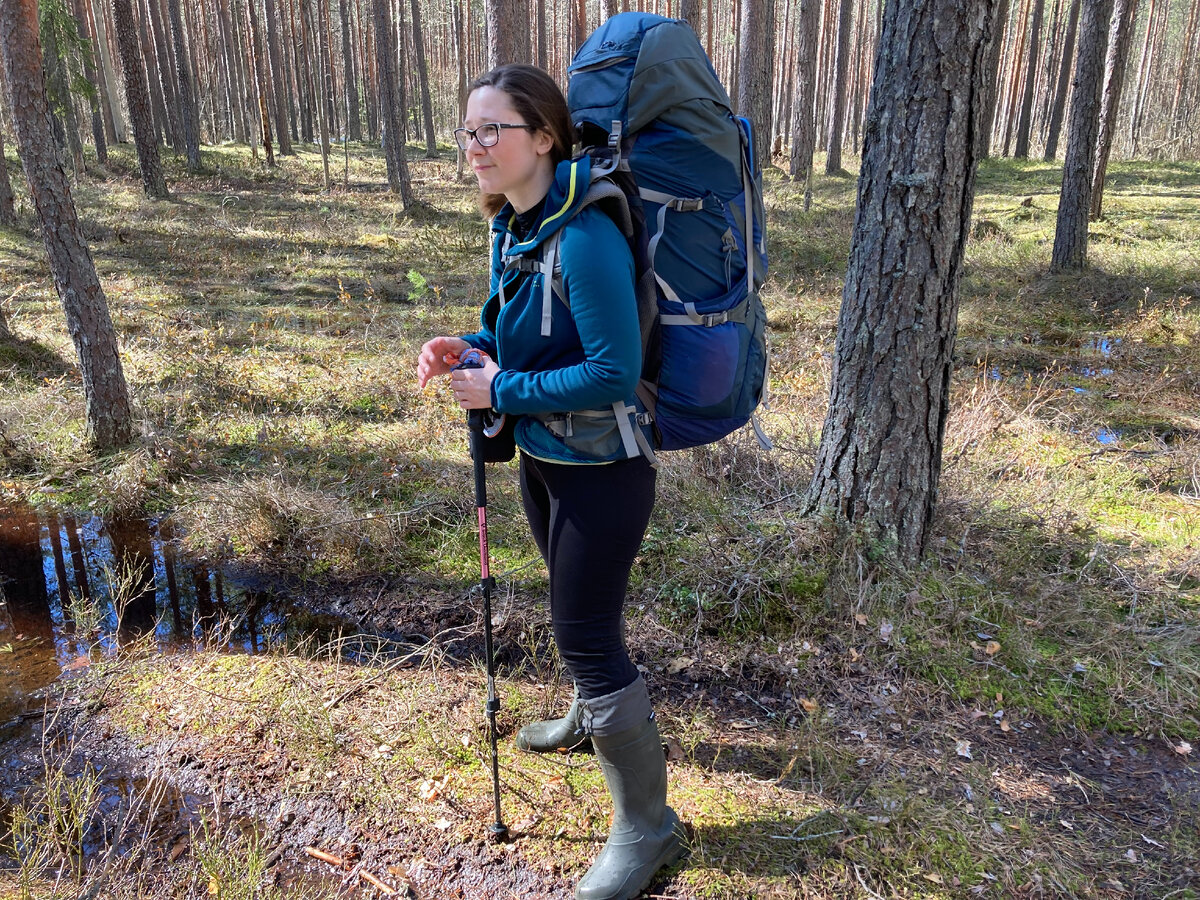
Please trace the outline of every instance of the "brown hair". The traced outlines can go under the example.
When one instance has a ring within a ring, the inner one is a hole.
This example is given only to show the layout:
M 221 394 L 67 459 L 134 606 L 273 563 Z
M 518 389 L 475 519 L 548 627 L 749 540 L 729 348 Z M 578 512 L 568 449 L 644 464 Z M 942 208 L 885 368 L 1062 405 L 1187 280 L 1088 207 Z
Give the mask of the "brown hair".
M 534 66 L 522 64 L 507 64 L 495 68 L 477 78 L 468 86 L 468 95 L 481 87 L 491 87 L 508 95 L 515 110 L 526 123 L 549 134 L 553 142 L 550 156 L 554 167 L 563 160 L 570 158 L 575 140 L 575 132 L 562 91 L 548 73 Z M 505 198 L 502 194 L 489 194 L 480 192 L 479 206 L 486 218 L 492 218 L 504 206 Z

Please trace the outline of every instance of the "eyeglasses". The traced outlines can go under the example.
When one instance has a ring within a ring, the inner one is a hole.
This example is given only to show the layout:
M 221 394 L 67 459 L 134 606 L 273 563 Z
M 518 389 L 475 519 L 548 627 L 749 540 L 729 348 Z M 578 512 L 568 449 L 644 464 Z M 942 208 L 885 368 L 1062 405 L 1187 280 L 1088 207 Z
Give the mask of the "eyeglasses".
M 475 129 L 459 128 L 454 131 L 454 136 L 459 148 L 465 151 L 473 138 L 482 147 L 490 147 L 497 144 L 502 129 L 526 129 L 532 131 L 538 130 L 535 126 L 527 124 L 486 123 Z

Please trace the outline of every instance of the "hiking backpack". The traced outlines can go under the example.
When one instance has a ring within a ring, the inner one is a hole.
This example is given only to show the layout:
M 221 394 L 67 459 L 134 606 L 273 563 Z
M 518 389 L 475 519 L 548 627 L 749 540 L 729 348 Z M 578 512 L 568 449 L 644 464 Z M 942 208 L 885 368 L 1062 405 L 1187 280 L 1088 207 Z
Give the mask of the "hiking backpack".
M 733 116 L 729 99 L 693 30 L 684 21 L 629 11 L 609 18 L 579 48 L 569 68 L 568 106 L 586 152 L 592 159 L 590 197 L 609 212 L 614 202 L 629 209 L 610 213 L 630 238 L 639 274 L 638 304 L 643 336 L 643 371 L 637 394 L 650 416 L 656 449 L 672 450 L 712 443 L 751 421 L 761 446 L 771 447 L 753 415 L 766 390 L 766 315 L 758 293 L 767 272 L 764 207 L 749 121 Z

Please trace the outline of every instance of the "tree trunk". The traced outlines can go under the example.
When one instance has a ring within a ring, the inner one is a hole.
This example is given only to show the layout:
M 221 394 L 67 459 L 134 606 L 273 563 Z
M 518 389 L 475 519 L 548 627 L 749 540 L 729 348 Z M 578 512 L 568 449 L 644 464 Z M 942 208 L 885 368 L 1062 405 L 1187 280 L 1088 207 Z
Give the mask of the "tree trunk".
M 271 137 L 271 127 L 269 109 L 268 80 L 265 60 L 263 56 L 263 46 L 256 8 L 255 0 L 248 0 L 246 5 L 248 25 L 248 31 L 250 38 L 250 59 L 261 124 L 261 133 L 265 156 L 268 167 L 275 168 L 275 162 Z
M 411 6 L 413 41 L 421 102 L 422 117 L 424 126 L 426 147 L 426 158 L 431 159 L 438 158 L 428 71 L 424 45 L 424 38 L 420 15 L 420 7 L 419 0 L 411 0 Z
M 827 174 L 835 174 L 842 171 L 842 145 L 847 97 L 847 76 L 853 7 L 854 0 L 840 0 L 834 63 L 834 77 L 830 95 L 831 111 L 826 143 L 827 155 L 825 170 Z
M 686 21 L 697 35 L 701 34 L 700 19 L 700 0 L 680 0 L 678 17 Z M 612 2 L 613 12 L 608 13 L 609 16 L 615 14 L 615 2 Z
M 199 145 L 199 137 L 196 125 L 198 118 L 195 107 L 195 99 L 180 9 L 179 0 L 168 0 L 168 13 L 175 54 L 178 83 L 179 115 L 181 132 L 189 170 L 195 172 L 199 170 L 201 165 Z
M 1032 127 L 1033 102 L 1037 76 L 1037 67 L 1044 9 L 1044 0 L 1035 0 L 1033 10 L 1024 87 L 1018 119 L 1016 142 L 1013 158 L 1026 159 L 1029 155 L 1030 135 Z
M 130 0 L 113 0 L 114 23 L 122 65 L 126 100 L 145 191 L 151 197 L 166 198 L 168 194 L 159 156 L 159 151 L 153 125 L 150 100 Z
M 0 226 L 11 227 L 17 225 L 14 196 L 5 156 L 2 121 L 3 116 L 0 116 Z M 0 322 L 3 322 L 3 310 L 0 306 Z
M 487 65 L 490 69 L 506 63 L 526 63 L 530 61 L 529 29 L 521 24 L 529 21 L 528 10 L 528 0 L 485 0 L 488 51 Z
M 973 200 L 987 40 L 998 0 L 888 0 L 882 15 L 882 31 L 867 118 L 856 216 L 836 344 L 830 402 L 806 505 L 811 512 L 827 513 L 863 534 L 873 546 L 910 564 L 917 562 L 925 546 L 936 503 L 957 323 L 958 292 Z
M 739 39 L 741 46 L 737 99 L 738 113 L 751 121 L 757 159 L 752 161 L 756 171 L 770 162 L 770 146 L 772 127 L 772 79 L 774 60 L 774 41 L 773 0 L 743 0 Z
M 1055 159 L 1063 121 L 1078 28 L 1080 9 L 1080 0 L 1072 0 L 1051 112 L 1044 157 L 1044 161 L 1051 161 Z
M 1083 0 L 1079 47 L 1060 197 L 1050 270 L 1054 272 L 1070 269 L 1083 269 L 1087 264 L 1088 218 L 1095 148 L 1098 134 L 1100 96 L 1104 71 L 1108 28 L 1114 0 Z
M 1098 221 L 1102 214 L 1104 185 L 1112 144 L 1131 44 L 1133 27 L 1137 12 L 1137 0 L 1115 0 L 1110 26 L 1110 34 L 1106 58 L 1104 82 L 1101 94 L 1100 115 L 1089 206 L 1089 220 Z
M 315 114 L 312 85 L 313 84 L 311 43 L 308 34 L 307 17 L 304 7 L 304 0 L 288 0 L 292 19 L 292 32 L 296 62 L 296 75 L 300 124 L 300 139 L 306 143 L 313 143 L 315 135 L 313 120 Z M 299 23 L 296 22 L 296 5 L 300 3 Z
M 97 89 L 88 99 L 91 115 L 92 134 L 98 161 L 101 165 L 107 163 L 107 139 L 103 111 L 105 105 L 102 88 L 102 79 L 98 78 L 94 63 L 94 56 L 86 54 L 83 57 L 83 75 L 86 81 Z M 73 14 L 80 37 L 88 38 L 91 48 L 96 46 L 91 36 L 87 14 L 84 8 L 84 0 L 73 0 Z
M 1129 135 L 1132 155 L 1137 155 L 1144 105 L 1150 79 L 1152 48 L 1152 38 L 1157 16 L 1158 0 L 1150 0 L 1146 20 L 1146 29 L 1141 51 L 1137 82 L 1133 100 L 1133 107 L 1130 114 Z
M 1009 11 L 1009 0 L 999 0 L 992 30 L 987 42 L 985 61 L 986 73 L 983 86 L 983 96 L 981 100 L 983 115 L 979 136 L 979 159 L 988 158 L 991 153 L 992 136 L 996 125 L 996 115 L 1000 93 L 999 84 L 1001 67 L 1001 56 L 1004 40 L 1004 27 Z
M 99 61 L 98 79 L 97 84 L 101 94 L 102 116 L 107 142 L 123 143 L 128 140 L 116 95 L 116 79 L 107 38 L 107 27 L 103 6 L 98 17 L 92 4 L 94 0 L 82 0 L 82 5 L 88 25 L 88 30 Z
M 344 70 L 345 93 L 347 105 L 347 134 L 348 140 L 362 141 L 362 134 L 360 116 L 360 103 L 351 37 L 350 16 L 346 0 L 339 0 L 339 11 L 342 22 L 342 43 Z
M 398 94 L 395 62 L 396 56 L 392 46 L 392 28 L 388 0 L 372 0 L 375 20 L 375 42 L 377 58 L 378 86 L 380 102 L 380 123 L 389 187 L 392 192 L 400 195 L 403 206 L 407 209 L 415 202 L 406 159 L 400 113 L 403 108 L 402 94 Z
M 314 104 L 317 115 L 324 179 L 324 190 L 329 191 L 332 186 L 329 164 L 330 139 L 326 105 L 323 98 L 324 72 L 324 59 L 319 47 L 320 38 L 316 33 L 311 10 L 306 0 L 301 0 L 305 32 L 305 44 L 309 53 L 315 52 L 316 66 L 314 73 Z M 375 0 L 375 2 L 387 2 L 387 0 Z
M 85 396 L 89 438 L 100 451 L 110 451 L 129 444 L 133 433 L 132 411 L 120 359 L 117 338 L 104 295 L 74 207 L 70 185 L 54 151 L 48 128 L 49 114 L 43 83 L 38 36 L 36 0 L 5 0 L 0 3 L 0 48 L 11 96 L 18 143 L 30 192 L 42 226 L 42 234 L 56 287 L 79 360 Z
M 164 112 L 163 125 L 167 141 L 177 152 L 181 150 L 181 127 L 178 117 L 179 102 L 171 76 L 172 66 L 158 4 L 158 0 L 145 0 L 142 10 L 149 28 L 149 38 L 146 45 L 148 51 L 147 60 L 153 62 L 149 69 L 150 75 L 156 79 L 156 84 L 160 88 Z
M 1192 2 L 1182 40 L 1180 58 L 1169 116 L 1169 138 L 1173 143 L 1178 137 L 1181 129 L 1185 123 L 1184 111 L 1187 107 L 1190 97 L 1193 80 L 1199 63 L 1197 51 L 1200 44 L 1196 37 L 1200 29 L 1200 2 Z
M 62 114 L 61 121 L 56 111 L 51 109 L 52 124 L 56 139 L 65 140 L 71 158 L 72 169 L 77 180 L 84 173 L 85 167 L 74 100 L 71 91 L 72 74 L 69 68 L 69 48 L 60 47 L 58 35 L 53 29 L 44 35 L 43 46 L 43 68 L 47 89 L 59 102 Z
M 464 120 L 467 95 L 466 88 L 467 82 L 461 0 L 452 0 L 452 29 L 457 77 L 456 90 L 456 102 L 457 122 Z M 456 146 L 456 180 L 462 180 L 464 172 L 465 152 Z M 544 1 L 539 0 L 539 10 L 544 11 Z M 543 47 L 539 39 L 539 56 L 543 51 Z
M 811 201 L 811 178 L 813 157 L 816 144 L 816 127 L 815 108 L 817 61 L 817 45 L 819 34 L 821 0 L 800 0 L 798 19 L 797 63 L 789 172 L 794 181 L 803 180 L 806 186 L 805 197 L 805 210 L 809 208 Z
M 271 82 L 275 113 L 277 143 L 280 155 L 291 155 L 292 151 L 289 132 L 289 122 L 287 98 L 289 84 L 285 78 L 277 11 L 275 0 L 264 0 L 264 18 L 266 29 L 269 81 Z

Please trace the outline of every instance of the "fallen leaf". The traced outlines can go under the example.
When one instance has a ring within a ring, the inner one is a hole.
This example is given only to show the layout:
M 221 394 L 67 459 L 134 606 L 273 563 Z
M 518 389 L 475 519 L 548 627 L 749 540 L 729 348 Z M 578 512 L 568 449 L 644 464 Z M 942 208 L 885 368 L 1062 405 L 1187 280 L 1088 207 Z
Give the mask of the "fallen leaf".
M 1189 755 L 1192 751 L 1192 746 L 1189 742 L 1181 740 L 1179 744 L 1172 747 L 1172 748 L 1177 754 L 1184 755 Z
M 854 616 L 854 619 L 857 624 L 861 626 L 866 626 L 868 623 L 868 618 L 865 614 L 859 613 Z
M 684 656 L 675 659 L 668 663 L 665 669 L 666 674 L 677 674 L 685 670 L 695 663 L 694 658 Z
M 944 884 L 944 879 L 939 874 L 933 873 L 925 873 L 923 876 L 926 880 L 936 884 Z
M 815 701 L 805 697 L 799 697 L 798 702 L 801 707 L 806 713 L 811 714 L 815 713 L 818 709 L 818 703 Z
M 449 773 L 438 782 L 430 780 L 423 781 L 419 789 L 419 796 L 423 801 L 430 802 L 436 799 L 441 795 L 449 780 Z
M 471 736 L 467 733 L 463 733 L 460 739 L 461 743 L 464 748 L 469 748 L 471 743 Z
M 1132 863 L 1136 863 L 1138 860 L 1137 852 L 1132 849 L 1128 849 L 1125 854 L 1125 858 Z
M 861 659 L 861 655 L 856 649 L 852 647 L 849 651 L 851 660 L 856 662 Z
M 1007 733 L 1011 731 L 1011 727 L 1006 719 L 1002 719 L 999 723 L 999 726 L 1002 732 Z
M 667 746 L 667 759 L 670 761 L 678 761 L 685 758 L 685 753 L 679 740 L 671 736 L 668 736 L 663 739 Z
M 189 844 L 187 839 L 181 839 L 172 847 L 169 853 L 169 862 L 175 862 L 187 851 Z
M 440 830 L 446 830 L 452 827 L 453 823 L 449 820 L 445 818 L 441 818 L 432 824 L 434 827 Z
M 879 637 L 880 641 L 885 643 L 889 641 L 893 631 L 893 626 L 890 622 L 884 621 L 879 628 Z
M 1001 648 L 1000 643 L 994 640 L 990 640 L 986 644 L 984 648 L 985 653 L 990 656 L 994 656 Z
M 13 644 L 9 643 L 0 644 L 0 653 L 10 653 L 14 652 Z
M 971 742 L 967 740 L 959 740 L 956 744 L 956 751 L 957 755 L 968 760 L 972 759 L 971 748 Z
M 211 878 L 208 885 L 207 892 L 210 896 L 219 896 L 220 892 L 220 885 L 216 878 Z

